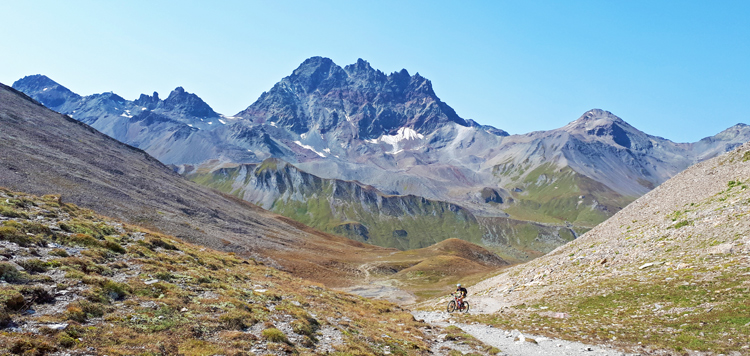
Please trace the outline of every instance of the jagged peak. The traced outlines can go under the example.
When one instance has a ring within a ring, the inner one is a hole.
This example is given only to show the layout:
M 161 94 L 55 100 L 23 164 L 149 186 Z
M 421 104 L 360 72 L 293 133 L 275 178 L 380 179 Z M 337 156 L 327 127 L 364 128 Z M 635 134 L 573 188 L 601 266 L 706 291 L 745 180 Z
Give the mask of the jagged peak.
M 64 92 L 68 95 L 79 97 L 79 95 L 74 93 L 67 88 L 61 85 L 47 76 L 40 74 L 26 76 L 13 83 L 12 87 L 17 90 L 28 93 L 46 91 L 51 89 Z
M 293 76 L 300 76 L 311 75 L 321 70 L 329 70 L 332 68 L 341 68 L 330 59 L 331 58 L 317 56 L 306 59 L 293 71 Z
M 26 76 L 16 81 L 13 85 L 14 87 L 18 84 L 19 85 L 23 84 L 23 85 L 46 86 L 54 86 L 59 84 L 50 78 L 44 75 L 40 74 L 35 74 L 33 75 Z

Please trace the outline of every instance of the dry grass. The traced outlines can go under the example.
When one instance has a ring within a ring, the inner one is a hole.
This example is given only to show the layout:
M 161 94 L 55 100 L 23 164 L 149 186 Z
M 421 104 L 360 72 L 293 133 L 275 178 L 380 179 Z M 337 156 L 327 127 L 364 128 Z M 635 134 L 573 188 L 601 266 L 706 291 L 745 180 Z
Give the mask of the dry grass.
M 41 246 L 34 248 L 39 256 L 22 259 L 27 266 L 37 266 L 33 275 L 17 271 L 11 263 L 3 263 L 3 276 L 20 284 L 1 287 L 0 323 L 35 327 L 45 332 L 37 333 L 0 331 L 0 353 L 46 354 L 64 349 L 74 353 L 93 348 L 97 354 L 118 355 L 201 354 L 249 354 L 254 348 L 275 349 L 280 352 L 311 353 L 323 343 L 320 333 L 323 327 L 341 334 L 342 344 L 329 346 L 344 354 L 378 354 L 386 345 L 397 354 L 427 354 L 428 344 L 419 336 L 424 325 L 414 320 L 410 313 L 388 302 L 370 300 L 326 289 L 318 284 L 302 280 L 253 260 L 187 243 L 166 235 L 118 223 L 76 207 L 13 192 L 0 191 L 0 195 L 22 197 L 28 202 L 20 211 L 33 215 L 42 210 L 49 212 L 46 228 L 53 227 L 49 233 L 39 227 L 23 223 L 23 218 L 13 218 L 24 232 L 35 229 Z M 63 290 L 77 300 L 71 303 L 54 299 L 54 292 Z M 20 256 L 31 250 L 8 241 L 6 246 Z M 53 330 L 45 327 L 55 323 L 69 323 L 65 330 Z M 39 309 L 37 313 L 29 315 L 18 311 L 25 308 Z M 67 227 L 56 231 L 54 221 L 59 221 Z M 53 300 L 45 300 L 45 291 L 51 291 Z M 42 247 L 52 243 L 63 247 Z

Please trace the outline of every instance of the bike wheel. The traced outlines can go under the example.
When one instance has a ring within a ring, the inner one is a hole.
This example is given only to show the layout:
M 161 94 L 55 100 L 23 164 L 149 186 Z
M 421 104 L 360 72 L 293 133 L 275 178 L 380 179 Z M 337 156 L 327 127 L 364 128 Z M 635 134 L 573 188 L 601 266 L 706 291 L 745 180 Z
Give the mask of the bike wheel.
M 447 310 L 449 313 L 455 311 L 456 307 L 456 302 L 454 301 L 450 301 L 447 306 Z
M 464 313 L 468 313 L 469 309 L 469 303 L 465 301 L 463 302 L 463 306 L 462 310 Z

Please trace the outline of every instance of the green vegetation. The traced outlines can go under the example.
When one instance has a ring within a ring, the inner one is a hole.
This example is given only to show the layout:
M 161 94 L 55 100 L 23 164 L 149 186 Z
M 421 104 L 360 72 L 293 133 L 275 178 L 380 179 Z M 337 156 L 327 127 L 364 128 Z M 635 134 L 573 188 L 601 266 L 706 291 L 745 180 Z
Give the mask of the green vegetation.
M 567 222 L 577 226 L 592 227 L 600 223 L 635 199 L 634 197 L 624 197 L 609 189 L 604 185 L 579 174 L 568 167 L 560 169 L 550 162 L 531 171 L 521 180 L 517 184 L 522 191 L 514 193 L 515 204 L 505 209 L 512 217 L 523 220 L 529 220 L 550 223 L 562 223 Z M 606 211 L 600 209 L 605 206 Z
M 733 351 L 739 351 L 747 340 L 744 336 L 750 334 L 750 306 L 747 302 L 750 286 L 743 282 L 741 275 L 750 272 L 750 268 L 736 269 L 732 272 L 722 268 L 700 271 L 694 269 L 671 271 L 665 275 L 658 274 L 659 279 L 637 281 L 629 278 L 610 279 L 603 283 L 591 283 L 577 288 L 577 294 L 549 298 L 538 304 L 505 310 L 502 314 L 467 317 L 473 321 L 479 321 L 506 328 L 514 328 L 548 336 L 588 342 L 607 342 L 637 351 L 639 342 L 652 348 L 671 349 L 681 352 L 686 350 L 709 351 L 728 354 Z M 554 318 L 543 310 L 566 314 L 566 318 Z M 696 279 L 693 275 L 716 275 L 709 279 Z
M 481 244 L 484 230 L 477 222 L 473 215 L 464 209 L 449 203 L 428 200 L 414 196 L 378 196 L 373 192 L 354 183 L 326 180 L 304 173 L 299 173 L 307 180 L 304 187 L 296 187 L 290 182 L 284 182 L 286 172 L 282 173 L 277 171 L 282 168 L 277 160 L 266 160 L 253 171 L 256 177 L 239 177 L 242 169 L 253 170 L 253 166 L 219 169 L 213 172 L 194 174 L 188 177 L 195 182 L 239 197 L 244 196 L 244 187 L 250 183 L 250 179 L 274 175 L 284 189 L 304 195 L 304 200 L 282 199 L 276 200 L 270 210 L 312 227 L 331 233 L 344 235 L 355 240 L 385 247 L 392 247 L 404 250 L 426 247 L 449 238 L 458 238 L 475 243 Z M 366 196 L 365 200 L 359 200 L 361 196 Z
M 58 231 L 51 222 L 34 223 L 17 218 L 2 225 L 22 232 L 35 234 L 33 248 L 16 247 L 13 254 L 3 250 L 3 255 L 24 266 L 27 272 L 21 272 L 10 263 L 0 261 L 0 278 L 9 283 L 0 288 L 0 327 L 13 323 L 22 325 L 70 324 L 65 330 L 53 330 L 42 326 L 39 334 L 10 332 L 0 332 L 0 353 L 44 355 L 63 351 L 73 354 L 89 353 L 113 355 L 216 354 L 240 355 L 255 347 L 293 354 L 312 354 L 320 344 L 319 330 L 324 327 L 341 334 L 343 344 L 333 346 L 338 354 L 376 355 L 387 346 L 396 354 L 424 355 L 429 345 L 418 336 L 424 325 L 414 320 L 410 313 L 388 302 L 370 300 L 326 289 L 317 284 L 301 280 L 252 260 L 190 244 L 162 234 L 118 223 L 55 199 L 36 198 L 0 189 L 0 201 L 12 195 L 22 202 L 22 211 L 29 216 L 36 216 L 46 211 L 49 218 L 65 218 Z M 67 302 L 55 299 L 55 291 L 67 290 L 67 296 L 76 299 L 65 308 L 37 308 L 38 304 Z M 34 314 L 24 313 L 27 309 L 45 310 Z M 259 323 L 264 331 L 253 334 Z M 281 332 L 287 328 L 294 332 L 287 335 Z M 52 268 L 65 273 L 49 273 Z M 63 247 L 45 247 L 53 243 Z

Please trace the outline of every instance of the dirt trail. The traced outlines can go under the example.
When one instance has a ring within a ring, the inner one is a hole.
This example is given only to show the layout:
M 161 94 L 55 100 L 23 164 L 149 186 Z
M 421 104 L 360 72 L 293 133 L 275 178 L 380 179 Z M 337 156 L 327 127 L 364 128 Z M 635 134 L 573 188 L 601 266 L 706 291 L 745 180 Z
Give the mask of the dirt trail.
M 409 305 L 416 302 L 416 297 L 411 293 L 395 286 L 399 283 L 394 280 L 374 280 L 371 276 L 370 270 L 377 267 L 378 262 L 364 263 L 358 267 L 362 279 L 361 284 L 350 287 L 337 289 L 345 292 L 355 294 L 364 297 L 374 299 L 384 299 L 400 305 Z
M 458 323 L 453 320 L 451 314 L 444 312 L 436 312 L 416 311 L 412 313 L 417 320 L 422 319 L 426 322 L 437 326 L 446 327 L 452 325 L 458 327 L 488 345 L 496 347 L 503 351 L 498 355 L 517 356 L 530 356 L 561 355 L 570 356 L 579 355 L 602 356 L 633 356 L 637 354 L 627 354 L 607 347 L 590 345 L 563 340 L 528 334 L 523 334 L 517 330 L 503 330 L 479 323 L 471 324 Z M 474 304 L 480 305 L 479 301 L 469 300 Z

